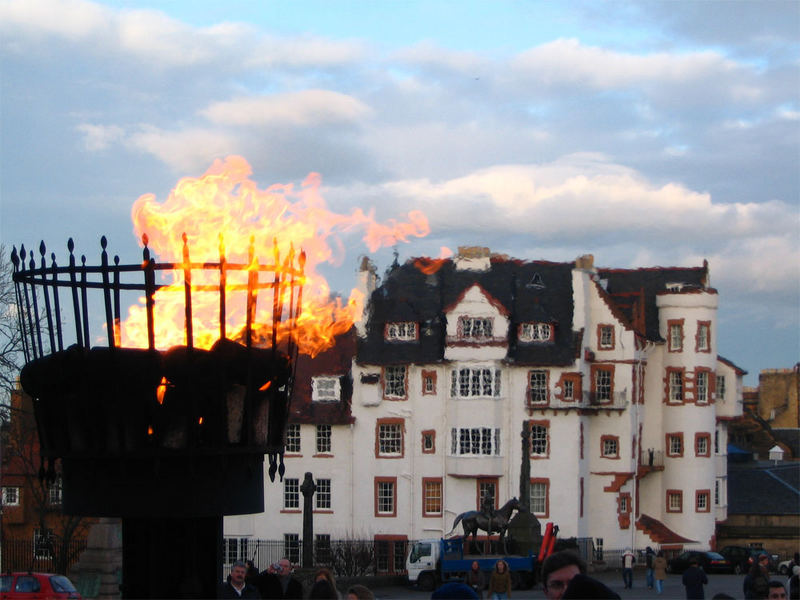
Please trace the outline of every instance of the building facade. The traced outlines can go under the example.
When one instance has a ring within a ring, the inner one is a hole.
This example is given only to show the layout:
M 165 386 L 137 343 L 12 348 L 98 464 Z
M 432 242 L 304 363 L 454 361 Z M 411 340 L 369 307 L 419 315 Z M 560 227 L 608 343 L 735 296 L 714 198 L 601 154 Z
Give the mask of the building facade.
M 297 488 L 308 470 L 317 482 L 314 528 L 321 544 L 327 539 L 376 539 L 401 548 L 404 541 L 448 535 L 457 514 L 478 508 L 488 493 L 498 507 L 519 494 L 522 451 L 530 454 L 530 506 L 541 522 L 558 523 L 561 537 L 587 537 L 606 548 L 658 546 L 665 548 L 714 547 L 715 522 L 726 519 L 727 422 L 742 413 L 742 370 L 717 354 L 717 292 L 710 285 L 707 264 L 695 268 L 597 269 L 590 254 L 567 263 L 524 261 L 491 254 L 487 248 L 460 248 L 457 257 L 448 260 L 418 259 L 390 268 L 380 285 L 373 266 L 366 259 L 360 268 L 361 286 L 368 299 L 362 321 L 329 352 L 300 364 L 291 414 L 284 483 L 266 484 L 266 514 L 225 518 L 225 535 L 233 546 L 255 539 L 284 539 L 288 545 L 302 535 L 302 496 Z M 530 444 L 523 449 L 522 428 L 530 429 Z

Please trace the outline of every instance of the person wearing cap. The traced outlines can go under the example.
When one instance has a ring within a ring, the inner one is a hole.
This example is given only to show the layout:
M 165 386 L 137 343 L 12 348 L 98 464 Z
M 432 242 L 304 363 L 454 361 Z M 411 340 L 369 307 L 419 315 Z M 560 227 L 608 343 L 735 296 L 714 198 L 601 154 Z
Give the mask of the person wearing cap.
M 690 567 L 683 573 L 682 582 L 685 588 L 686 596 L 686 600 L 704 600 L 704 587 L 708 582 L 707 576 L 699 565 L 698 559 L 694 557 L 690 559 Z
M 769 578 L 768 571 L 769 557 L 765 552 L 758 555 L 756 562 L 751 567 L 743 583 L 743 589 L 745 600 L 763 600 L 767 598 L 769 591 Z
M 622 556 L 622 575 L 625 589 L 632 589 L 633 585 L 633 566 L 635 562 L 635 556 L 631 549 L 627 548 Z

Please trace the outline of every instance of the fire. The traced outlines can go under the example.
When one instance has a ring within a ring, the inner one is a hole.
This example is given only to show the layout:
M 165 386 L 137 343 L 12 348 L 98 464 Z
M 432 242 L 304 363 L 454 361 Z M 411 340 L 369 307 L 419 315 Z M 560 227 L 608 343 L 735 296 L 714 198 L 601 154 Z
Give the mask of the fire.
M 161 383 L 157 386 L 157 399 L 159 404 L 163 405 L 167 389 L 168 381 L 166 377 L 162 377 Z
M 437 272 L 454 253 L 448 247 L 441 246 L 439 258 L 434 259 L 426 257 L 422 257 L 415 259 L 414 264 L 416 268 L 426 275 L 431 275 Z
M 418 211 L 408 212 L 408 221 L 377 223 L 373 211 L 354 210 L 348 215 L 335 213 L 328 209 L 320 190 L 322 179 L 316 172 L 309 174 L 299 189 L 290 184 L 277 184 L 261 190 L 251 178 L 252 169 L 243 157 L 231 156 L 217 161 L 200 177 L 183 177 L 162 204 L 151 194 L 142 195 L 133 205 L 132 217 L 137 238 L 143 238 L 158 261 L 185 264 L 184 247 L 190 249 L 190 263 L 219 262 L 222 255 L 226 262 L 251 265 L 275 265 L 284 281 L 302 251 L 305 256 L 301 313 L 291 324 L 279 325 L 276 332 L 278 343 L 286 343 L 290 328 L 300 352 L 314 356 L 332 345 L 334 336 L 349 330 L 361 312 L 364 298 L 354 288 L 347 302 L 331 298 L 328 282 L 316 271 L 320 263 L 340 264 L 342 243 L 336 234 L 363 229 L 363 241 L 372 252 L 383 246 L 427 235 L 429 228 L 426 216 Z M 155 296 L 155 339 L 159 349 L 185 344 L 184 270 L 177 267 Z M 200 348 L 210 348 L 220 335 L 219 295 L 197 291 L 206 286 L 209 290 L 219 285 L 219 273 L 213 269 L 197 269 L 191 271 L 193 345 Z M 234 337 L 246 323 L 246 293 L 233 289 L 247 284 L 248 271 L 227 271 L 225 323 L 226 337 Z M 132 307 L 122 327 L 123 344 L 132 347 L 147 347 L 145 298 L 141 298 L 139 304 Z M 254 323 L 260 336 L 271 339 L 273 304 L 271 293 L 268 299 L 257 298 Z M 287 286 L 280 289 L 281 300 L 288 303 L 292 290 Z M 252 243 L 253 254 L 247 254 Z

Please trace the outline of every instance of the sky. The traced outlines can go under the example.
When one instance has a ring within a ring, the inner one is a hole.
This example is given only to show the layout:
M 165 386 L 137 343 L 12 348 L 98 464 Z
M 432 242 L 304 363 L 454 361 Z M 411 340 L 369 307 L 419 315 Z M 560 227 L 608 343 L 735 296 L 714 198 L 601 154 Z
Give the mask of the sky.
M 709 261 L 711 283 L 720 293 L 717 339 L 719 353 L 747 371 L 746 384 L 755 386 L 760 369 L 792 367 L 800 357 L 800 1 L 648 2 L 424 1 L 170 1 L 0 0 L 0 239 L 5 246 L 37 246 L 41 239 L 64 261 L 67 238 L 73 237 L 79 252 L 93 253 L 103 234 L 124 262 L 140 255 L 130 216 L 132 204 L 144 193 L 163 201 L 182 176 L 200 177 L 216 159 L 238 154 L 249 162 L 257 185 L 301 184 L 312 171 L 322 177 L 321 193 L 333 211 L 374 210 L 378 220 L 406 219 L 409 211 L 421 210 L 429 217 L 430 234 L 371 253 L 356 235 L 342 235 L 343 254 L 328 272 L 332 287 L 348 295 L 361 256 L 369 254 L 383 272 L 396 249 L 400 262 L 414 256 L 438 256 L 443 248 L 478 245 L 521 259 L 566 262 L 590 253 L 600 267 L 699 266 Z

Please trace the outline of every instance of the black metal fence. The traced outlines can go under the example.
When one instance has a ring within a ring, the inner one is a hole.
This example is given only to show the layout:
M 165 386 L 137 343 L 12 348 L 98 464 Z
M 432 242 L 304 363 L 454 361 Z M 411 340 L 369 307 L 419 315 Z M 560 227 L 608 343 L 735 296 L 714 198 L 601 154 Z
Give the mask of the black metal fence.
M 87 546 L 86 540 L 73 540 L 65 545 L 58 543 L 50 545 L 37 544 L 32 540 L 3 539 L 0 543 L 0 553 L 1 568 L 3 572 L 24 571 L 31 571 L 64 574 L 76 563 L 81 553 Z
M 314 566 L 319 567 L 329 567 L 337 577 L 356 577 L 368 575 L 396 575 L 406 573 L 405 562 L 408 549 L 408 541 L 404 539 L 374 540 L 331 540 L 324 536 L 314 541 Z M 223 557 L 223 572 L 227 572 L 235 560 L 252 560 L 257 570 L 262 571 L 283 558 L 288 558 L 292 564 L 299 565 L 304 543 L 295 536 L 288 536 L 283 540 L 262 540 L 228 537 L 224 538 Z

